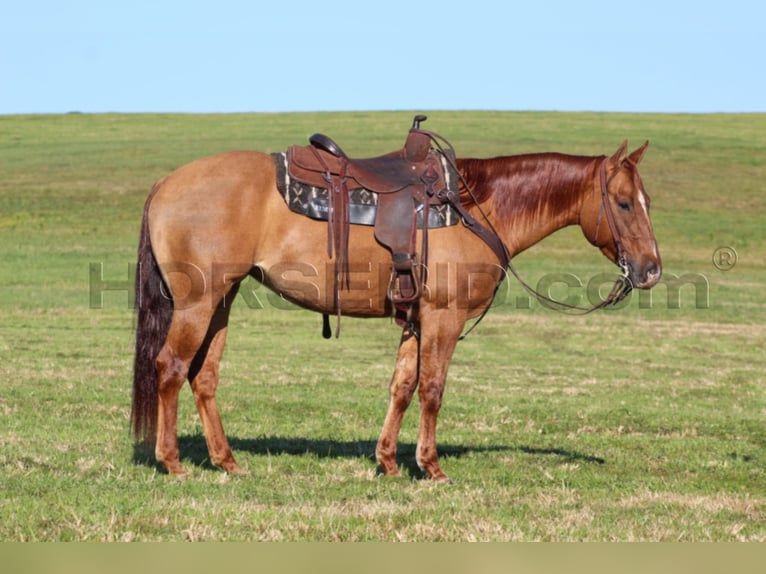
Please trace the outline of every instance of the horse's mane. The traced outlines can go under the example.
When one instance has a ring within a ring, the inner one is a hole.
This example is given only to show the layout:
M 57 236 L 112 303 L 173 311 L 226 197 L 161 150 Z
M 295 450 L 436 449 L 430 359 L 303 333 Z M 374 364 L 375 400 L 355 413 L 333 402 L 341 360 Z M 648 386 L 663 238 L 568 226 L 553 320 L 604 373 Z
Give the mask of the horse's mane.
M 597 158 L 554 153 L 539 153 L 482 159 L 457 159 L 457 166 L 465 182 L 471 191 L 472 196 L 461 185 L 461 202 L 466 206 L 491 200 L 491 208 L 499 218 L 531 217 L 543 213 L 560 213 L 574 208 L 581 198 L 579 192 L 584 178 L 593 178 L 593 172 L 586 167 Z

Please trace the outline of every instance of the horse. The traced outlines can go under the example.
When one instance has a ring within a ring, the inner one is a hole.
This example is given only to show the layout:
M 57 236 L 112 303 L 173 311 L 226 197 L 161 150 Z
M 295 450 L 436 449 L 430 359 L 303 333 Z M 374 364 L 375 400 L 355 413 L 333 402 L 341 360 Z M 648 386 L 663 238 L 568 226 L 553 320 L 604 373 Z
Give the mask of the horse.
M 375 239 L 371 226 L 350 226 L 348 254 L 352 280 L 338 300 L 333 295 L 333 266 L 327 251 L 327 224 L 290 211 L 277 189 L 274 158 L 259 151 L 232 151 L 195 160 L 156 182 L 146 200 L 140 234 L 136 283 L 137 318 L 131 424 L 137 442 L 154 448 L 155 458 L 169 474 L 183 475 L 177 436 L 177 409 L 180 390 L 188 379 L 204 431 L 211 464 L 233 475 L 243 472 L 231 452 L 216 402 L 220 362 L 226 340 L 230 310 L 241 281 L 249 275 L 290 302 L 319 313 L 372 318 L 392 317 L 392 306 L 385 293 L 392 255 Z M 628 286 L 648 290 L 661 279 L 661 262 L 649 215 L 650 201 L 637 169 L 649 142 L 629 154 L 626 140 L 612 155 L 592 156 L 540 153 L 480 159 L 459 157 L 455 163 L 461 178 L 460 198 L 470 215 L 497 233 L 511 258 L 564 226 L 579 225 L 587 240 L 623 270 Z M 421 410 L 415 460 L 425 475 L 438 482 L 450 481 L 437 460 L 436 429 L 450 360 L 467 322 L 485 314 L 506 271 L 492 249 L 464 223 L 428 232 L 428 274 L 423 294 L 413 307 L 402 331 L 389 391 L 389 403 L 376 449 L 379 474 L 398 477 L 397 444 L 404 414 L 417 390 Z

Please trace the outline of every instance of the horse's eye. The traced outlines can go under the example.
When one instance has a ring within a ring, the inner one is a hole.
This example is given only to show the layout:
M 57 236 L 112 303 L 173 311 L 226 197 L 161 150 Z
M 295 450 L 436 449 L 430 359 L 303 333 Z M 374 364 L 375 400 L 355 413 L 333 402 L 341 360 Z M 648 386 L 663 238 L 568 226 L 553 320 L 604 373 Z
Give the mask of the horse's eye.
M 630 205 L 628 202 L 624 201 L 619 201 L 618 204 L 619 208 L 624 211 L 630 211 Z

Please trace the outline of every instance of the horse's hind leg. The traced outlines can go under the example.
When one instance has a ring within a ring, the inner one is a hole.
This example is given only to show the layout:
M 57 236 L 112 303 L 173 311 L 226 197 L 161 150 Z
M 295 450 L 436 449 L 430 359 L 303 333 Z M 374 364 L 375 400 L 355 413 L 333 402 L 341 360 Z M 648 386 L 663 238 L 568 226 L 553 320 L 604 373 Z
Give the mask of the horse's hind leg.
M 197 407 L 204 430 L 211 463 L 231 474 L 238 474 L 243 472 L 236 462 L 225 434 L 215 397 L 216 390 L 219 380 L 219 366 L 225 344 L 228 328 L 228 320 L 232 302 L 238 289 L 237 284 L 227 296 L 225 301 L 218 306 L 212 318 L 206 337 L 191 366 L 189 378 Z
M 201 297 L 192 304 L 186 302 L 174 312 L 167 338 L 156 360 L 158 376 L 158 415 L 156 457 L 171 474 L 185 474 L 180 462 L 177 435 L 178 395 L 185 380 L 190 380 L 197 407 L 201 418 L 212 463 L 231 473 L 242 472 L 233 457 L 223 429 L 215 398 L 219 365 L 225 343 L 230 308 L 238 287 L 238 283 L 222 285 L 212 298 Z
M 158 461 L 163 464 L 169 473 L 181 475 L 185 472 L 180 463 L 177 436 L 177 416 L 179 392 L 187 377 L 192 361 L 203 343 L 210 324 L 212 312 L 209 301 L 199 301 L 196 305 L 174 310 L 169 331 L 164 344 L 156 359 L 158 378 L 158 405 L 157 436 L 155 454 Z

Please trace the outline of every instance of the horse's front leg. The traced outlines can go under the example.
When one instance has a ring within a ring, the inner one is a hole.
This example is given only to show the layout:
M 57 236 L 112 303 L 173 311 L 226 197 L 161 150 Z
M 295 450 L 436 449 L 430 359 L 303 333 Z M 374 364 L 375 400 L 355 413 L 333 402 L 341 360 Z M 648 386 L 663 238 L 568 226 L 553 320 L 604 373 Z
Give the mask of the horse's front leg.
M 433 481 L 448 483 L 449 479 L 439 466 L 436 442 L 436 426 L 444 392 L 448 367 L 464 324 L 454 313 L 437 313 L 429 317 L 422 313 L 422 321 L 420 345 L 419 386 L 418 392 L 421 410 L 420 424 L 416 456 L 418 467 L 430 476 Z
M 390 399 L 385 421 L 380 435 L 376 450 L 376 458 L 385 476 L 399 476 L 399 470 L 396 461 L 397 444 L 404 414 L 411 401 L 418 383 L 418 339 L 408 328 L 403 331 L 396 360 L 396 367 L 389 387 Z

